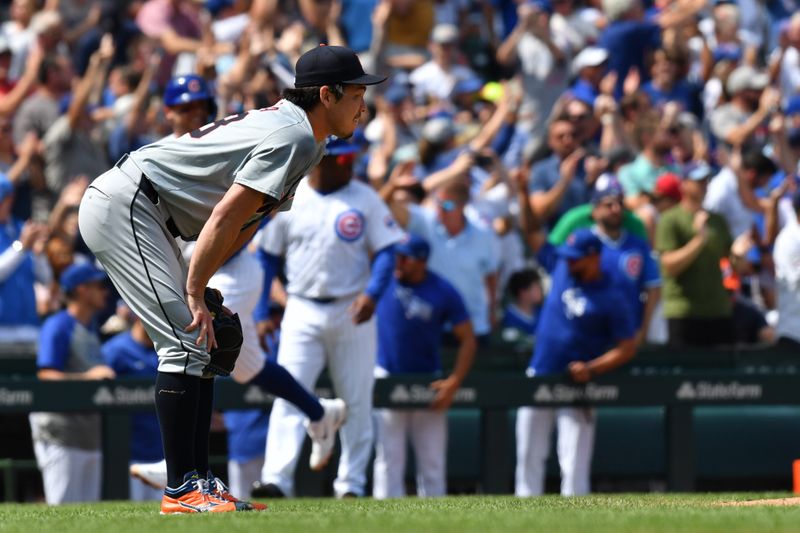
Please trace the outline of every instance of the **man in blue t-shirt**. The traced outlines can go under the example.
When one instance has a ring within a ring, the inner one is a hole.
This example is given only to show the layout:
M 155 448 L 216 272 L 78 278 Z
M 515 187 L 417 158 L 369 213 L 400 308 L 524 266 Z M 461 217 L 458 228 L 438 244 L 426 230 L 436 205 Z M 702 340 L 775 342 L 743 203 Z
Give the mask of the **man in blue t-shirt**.
M 376 310 L 378 321 L 378 350 L 376 378 L 396 374 L 426 374 L 435 378 L 430 386 L 434 393 L 430 409 L 398 410 L 376 408 L 376 455 L 374 467 L 373 497 L 382 499 L 405 496 L 406 447 L 409 436 L 414 450 L 417 468 L 417 491 L 419 496 L 443 496 L 446 492 L 446 450 L 447 428 L 446 411 L 451 404 L 460 385 L 471 367 L 476 352 L 476 341 L 469 315 L 459 294 L 449 282 L 426 268 L 431 246 L 421 237 L 411 234 L 405 241 L 395 245 L 395 275 L 378 303 Z M 441 337 L 445 324 L 450 324 L 452 333 L 459 343 L 454 371 L 443 380 L 440 356 Z
M 130 467 L 132 476 L 129 482 L 129 499 L 136 501 L 160 501 L 163 495 L 163 486 L 156 488 L 138 476 L 135 465 L 161 462 L 164 458 L 159 426 L 156 413 L 152 410 L 148 412 L 131 414 Z M 158 356 L 149 337 L 140 320 L 136 318 L 130 330 L 118 334 L 104 344 L 101 350 L 103 358 L 108 366 L 112 368 L 119 377 L 155 378 L 157 374 Z
M 103 363 L 100 351 L 100 344 L 95 317 L 105 307 L 108 294 L 106 275 L 89 264 L 69 266 L 60 276 L 60 284 L 66 298 L 66 309 L 54 314 L 45 321 L 40 332 L 37 359 L 37 377 L 41 380 L 98 380 L 115 378 L 115 372 Z M 96 413 L 56 413 L 40 412 L 30 414 L 30 419 L 35 455 L 42 474 L 46 502 L 51 505 L 66 503 L 96 501 L 100 500 L 102 454 L 100 416 Z
M 584 383 L 625 363 L 634 356 L 636 347 L 634 317 L 623 291 L 613 283 L 612 276 L 603 270 L 601 259 L 602 241 L 588 228 L 574 233 L 557 251 L 559 258 L 552 272 L 552 285 L 542 310 L 533 354 L 528 370 L 530 376 L 563 375 L 578 383 Z M 518 410 L 516 427 L 517 443 L 517 462 L 515 478 L 515 495 L 520 496 L 537 496 L 543 493 L 546 460 L 549 453 L 551 433 L 554 425 L 558 425 L 558 455 L 562 478 L 561 494 L 567 496 L 587 494 L 590 489 L 589 479 L 595 428 L 594 410 L 587 408 L 543 408 L 523 407 Z

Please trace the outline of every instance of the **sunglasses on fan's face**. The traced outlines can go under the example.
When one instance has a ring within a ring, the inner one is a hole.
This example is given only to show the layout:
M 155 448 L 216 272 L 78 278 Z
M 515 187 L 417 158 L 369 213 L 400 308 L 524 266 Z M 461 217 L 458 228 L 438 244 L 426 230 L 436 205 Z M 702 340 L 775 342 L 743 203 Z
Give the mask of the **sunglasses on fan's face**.
M 439 208 L 446 212 L 452 212 L 456 210 L 458 206 L 455 201 L 447 199 L 443 200 L 437 200 L 437 204 Z

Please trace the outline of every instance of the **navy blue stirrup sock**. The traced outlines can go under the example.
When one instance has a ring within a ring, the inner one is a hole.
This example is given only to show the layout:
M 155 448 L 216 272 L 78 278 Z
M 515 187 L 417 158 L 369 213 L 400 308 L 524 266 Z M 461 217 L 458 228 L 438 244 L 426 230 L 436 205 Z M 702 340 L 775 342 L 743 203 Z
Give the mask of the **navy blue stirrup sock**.
M 174 489 L 180 487 L 184 482 L 184 475 L 195 469 L 195 435 L 198 417 L 198 393 L 200 378 L 183 374 L 158 372 L 155 385 L 155 405 L 162 437 L 162 441 L 167 468 L 167 486 Z
M 324 410 L 318 399 L 297 382 L 287 370 L 273 361 L 267 360 L 261 372 L 249 382 L 257 385 L 264 390 L 290 402 L 304 412 L 312 422 L 320 420 L 324 414 Z
M 214 389 L 214 378 L 199 379 L 198 396 L 198 414 L 194 445 L 195 468 L 203 477 L 209 469 L 209 439 L 211 422 L 213 409 Z

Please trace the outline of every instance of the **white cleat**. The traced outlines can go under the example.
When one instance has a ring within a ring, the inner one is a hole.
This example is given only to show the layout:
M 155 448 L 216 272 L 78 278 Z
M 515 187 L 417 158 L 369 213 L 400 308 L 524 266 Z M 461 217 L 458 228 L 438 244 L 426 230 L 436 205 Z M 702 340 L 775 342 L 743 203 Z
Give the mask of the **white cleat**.
M 167 473 L 165 460 L 155 463 L 135 463 L 130 465 L 129 472 L 132 477 L 140 480 L 147 485 L 153 488 L 163 490 L 167 484 Z
M 316 471 L 322 470 L 328 463 L 333 451 L 337 432 L 346 421 L 347 411 L 346 403 L 341 399 L 319 399 L 324 411 L 323 417 L 319 421 L 313 422 L 307 421 L 307 431 L 312 440 L 312 446 L 309 463 L 311 470 Z

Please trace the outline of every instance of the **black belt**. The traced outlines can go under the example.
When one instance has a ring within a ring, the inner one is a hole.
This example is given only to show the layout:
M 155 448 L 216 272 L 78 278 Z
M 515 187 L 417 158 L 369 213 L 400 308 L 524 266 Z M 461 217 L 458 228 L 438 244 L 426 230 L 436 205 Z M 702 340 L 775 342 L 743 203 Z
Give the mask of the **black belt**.
M 160 201 L 158 193 L 149 179 L 143 172 L 140 177 L 139 188 L 148 200 L 150 200 L 153 205 L 158 205 L 159 201 Z M 169 217 L 165 223 L 167 228 L 174 239 L 181 235 L 172 217 Z M 126 153 L 116 165 L 120 169 L 124 162 L 128 159 L 128 155 Z
M 314 298 L 308 297 L 303 297 L 303 298 L 314 302 L 320 304 L 329 304 L 334 302 L 338 300 L 338 298 L 332 297 L 318 297 Z

